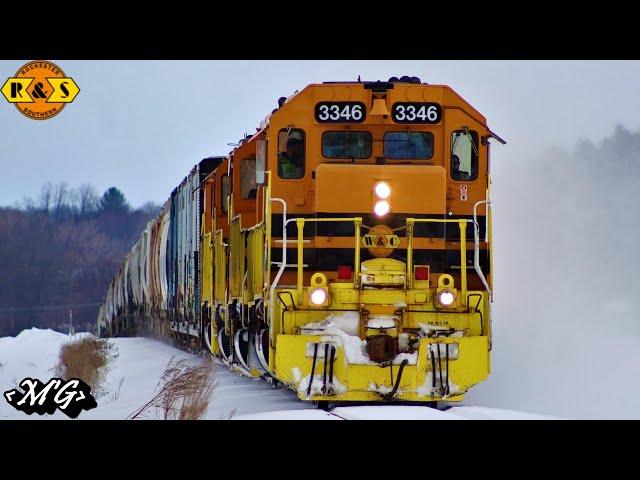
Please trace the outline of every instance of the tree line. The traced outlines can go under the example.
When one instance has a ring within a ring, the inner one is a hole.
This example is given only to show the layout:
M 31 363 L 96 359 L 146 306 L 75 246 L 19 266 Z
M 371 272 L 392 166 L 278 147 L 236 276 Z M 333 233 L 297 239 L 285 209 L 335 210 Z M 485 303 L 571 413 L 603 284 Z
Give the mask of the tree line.
M 36 327 L 66 331 L 71 316 L 75 330 L 93 331 L 98 311 L 109 284 L 124 258 L 148 221 L 159 212 L 161 207 L 150 202 L 137 209 L 132 208 L 121 191 L 115 187 L 108 188 L 100 197 L 92 185 L 83 185 L 75 189 L 64 183 L 57 184 L 46 183 L 36 199 L 27 198 L 13 207 L 0 207 L 0 336 L 15 335 L 25 328 Z

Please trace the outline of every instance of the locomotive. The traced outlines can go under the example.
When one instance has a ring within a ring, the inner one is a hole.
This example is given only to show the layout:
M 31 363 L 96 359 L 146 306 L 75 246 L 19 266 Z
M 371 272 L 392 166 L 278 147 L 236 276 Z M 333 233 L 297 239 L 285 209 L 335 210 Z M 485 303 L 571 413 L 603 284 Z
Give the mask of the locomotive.
M 105 336 L 145 334 L 169 338 L 184 348 L 206 350 L 237 370 L 290 387 L 301 400 L 324 402 L 416 402 L 461 401 L 470 387 L 486 379 L 490 371 L 493 287 L 489 153 L 490 139 L 506 143 L 488 128 L 486 119 L 449 86 L 427 84 L 414 77 L 391 78 L 387 81 L 328 82 L 310 85 L 281 100 L 251 136 L 245 135 L 227 156 L 209 157 L 197 163 L 145 229 L 111 282 L 98 319 L 99 332 Z

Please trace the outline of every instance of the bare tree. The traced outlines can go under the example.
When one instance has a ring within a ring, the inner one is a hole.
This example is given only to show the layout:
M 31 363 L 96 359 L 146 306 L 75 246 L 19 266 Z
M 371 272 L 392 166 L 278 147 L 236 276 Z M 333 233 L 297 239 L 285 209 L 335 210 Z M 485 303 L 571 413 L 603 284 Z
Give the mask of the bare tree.
M 51 208 L 53 191 L 53 186 L 51 182 L 47 182 L 42 186 L 41 191 L 39 198 L 39 204 L 41 209 L 46 212 L 49 212 Z
M 85 184 L 80 186 L 77 190 L 78 198 L 78 207 L 80 216 L 84 216 L 95 212 L 99 209 L 100 199 L 95 189 L 91 184 Z
M 66 182 L 62 182 L 54 188 L 53 197 L 53 204 L 54 214 L 57 218 L 61 217 L 63 213 L 70 205 L 69 203 L 71 198 L 69 188 Z
M 17 202 L 16 201 L 15 209 L 20 210 L 20 209 L 29 212 L 35 212 L 38 208 L 35 202 L 31 197 L 26 197 L 25 195 L 21 201 Z

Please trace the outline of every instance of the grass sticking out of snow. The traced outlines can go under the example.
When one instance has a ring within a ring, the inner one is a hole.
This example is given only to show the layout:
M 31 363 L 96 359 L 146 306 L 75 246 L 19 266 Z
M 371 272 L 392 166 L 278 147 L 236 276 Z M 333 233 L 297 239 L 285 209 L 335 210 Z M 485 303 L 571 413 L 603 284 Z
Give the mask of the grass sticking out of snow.
M 214 387 L 213 376 L 213 362 L 207 358 L 199 365 L 190 367 L 185 359 L 176 361 L 172 356 L 157 386 L 156 393 L 151 400 L 130 415 L 128 419 L 135 419 L 144 417 L 150 414 L 155 414 L 166 420 L 201 420 L 207 411 Z
M 117 358 L 118 354 L 115 345 L 107 339 L 102 339 L 91 336 L 83 336 L 61 345 L 57 363 L 54 370 L 56 375 L 66 380 L 74 378 L 79 378 L 89 385 L 93 394 L 97 397 L 102 394 L 102 387 L 108 371 L 110 363 Z

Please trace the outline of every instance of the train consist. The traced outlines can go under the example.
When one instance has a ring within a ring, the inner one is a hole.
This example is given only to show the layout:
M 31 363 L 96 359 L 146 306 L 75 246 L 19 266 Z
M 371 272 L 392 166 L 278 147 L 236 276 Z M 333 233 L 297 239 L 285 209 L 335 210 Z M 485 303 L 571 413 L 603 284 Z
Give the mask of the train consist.
M 102 336 L 146 334 L 170 338 L 185 348 L 205 349 L 247 374 L 277 381 L 296 391 L 299 399 L 315 401 L 461 401 L 469 388 L 485 379 L 490 371 L 492 279 L 492 254 L 489 155 L 490 138 L 505 143 L 489 129 L 485 118 L 448 86 L 424 84 L 414 77 L 391 78 L 386 82 L 329 82 L 311 85 L 278 102 L 280 106 L 263 120 L 253 136 L 245 136 L 229 155 L 201 160 L 171 195 L 156 218 L 150 221 L 109 287 L 98 321 Z

